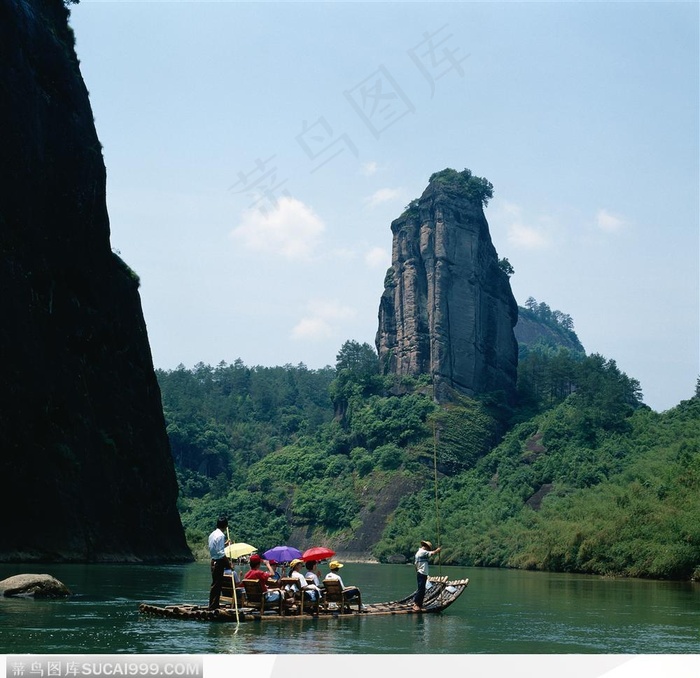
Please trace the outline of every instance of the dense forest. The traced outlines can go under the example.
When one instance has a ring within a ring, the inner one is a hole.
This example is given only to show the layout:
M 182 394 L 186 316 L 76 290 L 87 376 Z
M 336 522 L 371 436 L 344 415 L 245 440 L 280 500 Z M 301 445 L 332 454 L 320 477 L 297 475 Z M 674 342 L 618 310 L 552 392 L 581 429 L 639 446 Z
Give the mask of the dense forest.
M 475 398 L 457 397 L 448 405 L 435 405 L 429 376 L 412 379 L 380 375 L 377 354 L 372 346 L 348 340 L 340 347 L 335 365 L 312 371 L 303 364 L 274 367 L 246 366 L 240 361 L 157 372 L 168 430 L 180 486 L 179 509 L 193 553 L 205 558 L 206 537 L 220 512 L 229 515 L 233 537 L 265 549 L 281 543 L 313 541 L 385 562 L 406 562 L 420 539 L 431 538 L 443 544 L 442 563 L 524 568 L 625 576 L 679 579 L 700 579 L 700 391 L 668 412 L 656 413 L 644 405 L 639 383 L 619 370 L 614 360 L 555 344 L 549 339 L 520 346 L 517 406 L 506 406 L 496 393 Z M 570 345 L 579 346 L 570 317 L 531 300 L 525 312 L 545 326 L 568 335 Z

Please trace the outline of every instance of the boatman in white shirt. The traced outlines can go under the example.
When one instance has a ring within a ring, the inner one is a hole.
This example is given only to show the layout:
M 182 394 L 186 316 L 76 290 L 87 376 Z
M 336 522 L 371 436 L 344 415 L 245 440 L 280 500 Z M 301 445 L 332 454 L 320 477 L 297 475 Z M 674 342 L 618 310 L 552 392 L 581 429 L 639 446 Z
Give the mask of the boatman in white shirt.
M 209 609 L 214 610 L 219 608 L 220 599 L 224 577 L 224 571 L 232 566 L 225 552 L 227 541 L 224 531 L 228 526 L 228 521 L 226 516 L 220 516 L 217 521 L 217 528 L 209 535 L 208 544 L 211 560 L 211 566 L 212 580 L 209 597 Z
M 415 554 L 414 559 L 417 577 L 417 590 L 414 599 L 413 611 L 418 612 L 422 611 L 423 600 L 424 600 L 428 578 L 429 568 L 429 557 L 440 552 L 442 548 L 439 546 L 433 550 L 433 544 L 429 541 L 420 541 L 420 547 Z

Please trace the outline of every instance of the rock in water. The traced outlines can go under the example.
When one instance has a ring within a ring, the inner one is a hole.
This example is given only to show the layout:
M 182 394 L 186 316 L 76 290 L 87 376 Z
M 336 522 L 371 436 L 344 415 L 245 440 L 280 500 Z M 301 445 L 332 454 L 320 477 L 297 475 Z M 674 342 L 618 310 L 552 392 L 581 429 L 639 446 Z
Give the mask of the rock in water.
M 500 266 L 483 209 L 491 195 L 491 183 L 466 171 L 447 169 L 432 175 L 429 184 L 419 199 L 412 201 L 403 214 L 392 222 L 392 265 L 387 274 L 379 309 L 379 326 L 375 343 L 385 373 L 413 376 L 428 374 L 433 378 L 435 397 L 438 402 L 448 401 L 453 391 L 470 396 L 499 391 L 508 402 L 514 398 L 517 376 L 518 345 L 513 330 L 518 318 L 517 304 L 511 290 L 508 275 Z
M 0 581 L 0 591 L 5 597 L 20 596 L 32 596 L 38 598 L 49 598 L 66 597 L 71 595 L 71 591 L 61 582 L 52 576 L 47 574 L 19 574 Z

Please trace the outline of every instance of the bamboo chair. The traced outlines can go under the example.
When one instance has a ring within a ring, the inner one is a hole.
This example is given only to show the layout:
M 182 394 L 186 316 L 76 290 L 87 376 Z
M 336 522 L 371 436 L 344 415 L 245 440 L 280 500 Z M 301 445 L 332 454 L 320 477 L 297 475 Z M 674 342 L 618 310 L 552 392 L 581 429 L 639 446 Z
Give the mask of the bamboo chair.
M 307 600 L 303 592 L 297 579 L 292 577 L 286 577 L 279 580 L 280 588 L 293 592 L 294 600 L 298 607 L 301 614 L 304 614 L 304 608 L 310 606 L 311 606 L 315 614 L 318 614 L 321 600 L 320 593 L 316 601 Z
M 227 604 L 233 607 L 235 605 L 233 597 L 234 588 L 233 583 L 233 575 L 229 574 L 224 574 L 222 588 L 220 598 L 221 603 Z M 238 599 L 238 603 L 241 604 L 242 600 L 242 588 L 236 588 Z
M 358 613 L 362 611 L 361 594 L 357 587 L 350 587 L 342 588 L 340 584 L 337 580 L 324 580 L 325 596 L 325 602 L 326 606 L 330 603 L 335 603 L 339 605 L 339 611 L 342 615 L 346 610 L 349 612 L 352 604 L 357 604 Z M 351 598 L 347 598 L 350 591 L 357 591 L 357 595 Z
M 276 601 L 270 601 L 265 594 L 260 580 L 254 579 L 243 579 L 241 582 L 245 591 L 246 606 L 255 608 L 259 607 L 260 615 L 264 614 L 266 606 L 270 609 L 274 608 L 280 616 L 282 613 L 284 596 L 281 594 Z
M 286 607 L 294 605 L 296 598 L 296 581 L 294 578 L 286 577 L 281 577 L 276 583 L 276 590 L 280 590 L 283 596 L 283 600 L 282 602 L 283 608 L 287 613 L 291 612 Z
M 284 591 L 288 599 L 292 599 L 298 587 L 295 579 L 290 577 L 283 577 L 278 580 L 277 585 L 279 589 Z
M 304 615 L 304 608 L 310 606 L 312 610 L 312 614 L 318 615 L 322 596 L 321 592 L 317 591 L 313 589 L 316 593 L 316 599 L 312 601 L 307 599 L 306 594 L 306 589 L 301 589 L 297 595 L 297 599 L 300 605 L 300 614 Z
M 289 589 L 287 587 L 295 587 L 297 583 L 296 579 L 291 577 L 281 577 L 277 583 L 279 588 Z

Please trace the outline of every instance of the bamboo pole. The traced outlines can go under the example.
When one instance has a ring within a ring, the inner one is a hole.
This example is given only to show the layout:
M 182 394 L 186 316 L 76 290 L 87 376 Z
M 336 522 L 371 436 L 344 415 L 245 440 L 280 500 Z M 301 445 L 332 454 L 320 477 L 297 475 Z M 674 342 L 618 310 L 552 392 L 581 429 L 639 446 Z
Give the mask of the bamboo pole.
M 231 567 L 232 571 L 232 597 L 235 608 L 236 618 L 236 628 L 234 633 L 237 633 L 238 631 L 240 621 L 239 616 L 239 612 L 237 600 L 237 596 L 234 567 L 233 562 Z M 231 543 L 229 529 L 227 525 L 227 540 Z
M 438 491 L 437 461 L 438 433 L 435 418 L 433 421 L 433 438 L 434 484 L 435 501 L 436 523 L 436 528 L 437 546 L 441 548 L 440 517 Z M 441 550 L 438 554 L 438 567 L 439 577 L 442 573 L 441 566 Z M 440 595 L 442 600 L 442 589 Z

